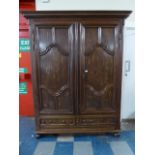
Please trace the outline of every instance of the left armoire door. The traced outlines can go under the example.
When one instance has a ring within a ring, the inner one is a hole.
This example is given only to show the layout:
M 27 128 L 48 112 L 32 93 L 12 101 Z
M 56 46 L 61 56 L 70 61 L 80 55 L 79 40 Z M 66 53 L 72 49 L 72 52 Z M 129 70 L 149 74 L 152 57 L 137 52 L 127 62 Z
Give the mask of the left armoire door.
M 34 46 L 34 51 L 32 55 L 33 71 L 36 71 L 35 77 L 33 77 L 34 83 L 35 83 L 34 90 L 35 97 L 37 101 L 37 115 L 65 115 L 69 114 L 70 115 L 74 114 L 74 78 L 74 51 L 73 53 L 74 45 L 73 41 L 74 35 L 74 24 L 68 24 L 66 25 L 39 25 L 34 28 L 35 33 Z

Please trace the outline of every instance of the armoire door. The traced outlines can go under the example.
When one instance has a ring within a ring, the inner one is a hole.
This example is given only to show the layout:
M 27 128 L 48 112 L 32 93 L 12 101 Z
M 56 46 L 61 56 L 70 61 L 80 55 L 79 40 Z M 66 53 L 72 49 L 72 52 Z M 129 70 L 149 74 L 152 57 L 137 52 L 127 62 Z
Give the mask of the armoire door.
M 39 101 L 38 105 L 37 105 L 39 110 L 39 114 L 50 115 L 74 114 L 74 98 L 73 89 L 74 67 L 73 56 L 74 58 L 73 45 L 73 39 L 74 31 L 73 33 L 74 26 L 71 24 L 60 26 L 62 25 L 54 25 L 50 24 L 48 25 L 40 25 L 36 27 L 36 46 L 35 53 L 37 58 L 36 62 L 37 88 L 39 96 L 37 96 Z
M 114 66 L 115 44 L 115 31 L 114 27 L 98 25 L 97 24 L 92 26 L 90 25 L 85 25 L 81 24 L 80 27 L 80 104 L 79 108 L 80 110 L 80 114 L 101 114 L 111 112 L 115 112 L 114 95 L 115 97 L 114 90 L 114 70 L 115 70 Z

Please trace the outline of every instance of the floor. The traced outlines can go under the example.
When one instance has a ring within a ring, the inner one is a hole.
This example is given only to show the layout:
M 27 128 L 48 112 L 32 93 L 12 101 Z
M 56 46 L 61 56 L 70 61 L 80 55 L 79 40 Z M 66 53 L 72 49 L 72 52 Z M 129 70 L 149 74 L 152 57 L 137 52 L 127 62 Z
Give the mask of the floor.
M 19 153 L 21 155 L 134 155 L 135 153 L 135 133 L 133 129 L 131 128 L 127 130 L 124 129 L 121 133 L 119 137 L 116 137 L 111 134 L 95 135 L 74 135 L 76 136 L 71 135 L 47 136 L 42 136 L 41 138 L 37 139 L 35 138 L 34 133 L 35 133 L 34 118 L 26 117 L 20 117 L 20 126 Z

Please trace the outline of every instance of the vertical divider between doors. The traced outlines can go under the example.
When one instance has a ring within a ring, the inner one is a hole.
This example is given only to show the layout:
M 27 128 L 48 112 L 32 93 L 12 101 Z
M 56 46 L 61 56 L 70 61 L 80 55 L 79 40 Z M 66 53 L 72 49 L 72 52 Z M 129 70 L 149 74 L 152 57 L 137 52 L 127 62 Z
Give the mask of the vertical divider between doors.
M 73 109 L 73 114 L 75 114 L 75 106 L 74 102 L 75 104 L 74 89 L 74 71 L 75 73 L 74 66 L 74 24 L 73 24 L 69 27 L 68 34 L 69 38 L 68 36 L 69 41 L 70 53 L 69 61 L 70 65 L 69 64 L 69 69 L 68 78 L 69 76 L 68 82 L 71 88 L 70 90 L 71 102 L 73 107 L 72 111 Z
M 74 99 L 75 103 L 75 117 L 76 115 L 75 122 L 76 124 L 74 125 L 77 125 L 77 119 L 79 112 L 79 108 L 78 104 L 79 104 L 78 85 L 79 87 L 78 82 L 78 69 L 79 69 L 78 65 L 79 57 L 78 59 L 79 47 L 79 40 L 78 42 L 79 38 L 79 32 L 78 34 L 79 30 L 78 31 L 79 27 L 79 24 L 76 22 L 75 21 L 74 28 L 74 38 L 75 36 L 74 43 L 74 61 L 75 59 L 74 64 L 75 64 L 74 67 L 75 65 L 74 70 L 75 70 L 74 73 L 75 73 L 74 78 L 75 76 L 74 81 L 74 90 L 75 94 L 74 92 L 75 101 Z
M 79 50 L 79 100 L 80 108 L 81 108 L 84 106 L 85 91 L 84 87 L 85 77 L 84 73 L 85 69 L 85 59 L 84 55 L 85 49 L 85 30 L 84 26 L 80 23 L 79 28 L 79 45 L 80 49 Z M 80 109 L 79 110 L 79 114 L 81 111 L 81 109 Z

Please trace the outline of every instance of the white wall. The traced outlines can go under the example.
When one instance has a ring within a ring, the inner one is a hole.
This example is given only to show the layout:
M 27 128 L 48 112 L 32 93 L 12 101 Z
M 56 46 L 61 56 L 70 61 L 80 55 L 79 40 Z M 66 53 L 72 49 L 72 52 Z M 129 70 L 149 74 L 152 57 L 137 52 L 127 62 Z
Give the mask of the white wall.
M 135 32 L 134 27 L 125 27 L 124 30 L 124 46 L 123 63 L 122 80 L 122 97 L 121 118 L 124 119 L 131 118 L 135 118 L 135 78 L 134 80 L 135 74 L 135 49 Z M 128 72 L 126 72 L 127 67 L 125 64 L 126 61 L 130 61 L 130 71 Z
M 134 10 L 134 0 L 36 0 L 36 10 Z M 127 25 L 133 26 L 134 24 L 134 11 L 128 18 L 126 21 Z M 49 2 L 44 2 L 42 1 L 47 1 Z
M 124 35 L 124 46 L 123 67 L 123 71 L 122 78 L 123 76 L 122 85 L 122 96 L 121 117 L 122 119 L 129 118 L 134 118 L 135 109 L 134 104 L 135 106 L 134 96 L 134 4 L 134 0 L 36 0 L 36 10 L 43 10 L 41 11 L 50 10 L 132 10 L 133 12 L 126 20 L 125 22 Z M 127 76 L 126 77 L 124 71 L 125 69 L 124 65 L 126 60 L 129 60 L 131 63 L 131 69 Z M 46 3 L 44 2 L 42 1 L 46 1 Z

